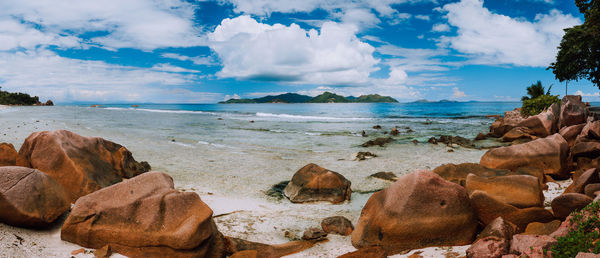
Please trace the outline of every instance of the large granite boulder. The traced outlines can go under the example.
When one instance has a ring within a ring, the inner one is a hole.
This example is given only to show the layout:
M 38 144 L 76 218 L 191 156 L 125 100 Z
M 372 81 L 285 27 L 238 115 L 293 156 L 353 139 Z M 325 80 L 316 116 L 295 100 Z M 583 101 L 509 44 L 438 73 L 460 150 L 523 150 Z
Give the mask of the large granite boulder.
M 544 254 L 553 247 L 553 245 L 557 243 L 556 239 L 550 236 L 544 235 L 514 235 L 510 247 L 509 253 L 519 255 L 522 257 L 549 257 Z
M 489 168 L 504 169 L 514 170 L 520 167 L 536 167 L 541 169 L 547 174 L 563 178 L 570 177 L 567 170 L 568 166 L 567 158 L 569 149 L 568 144 L 560 134 L 555 134 L 545 138 L 539 139 L 526 143 L 511 146 L 495 148 L 490 150 L 483 155 L 479 164 Z
M 526 167 L 519 168 L 514 171 L 506 169 L 494 169 L 485 167 L 477 163 L 469 163 L 453 164 L 445 164 L 435 168 L 433 172 L 445 179 L 452 182 L 465 186 L 467 175 L 472 174 L 482 177 L 489 177 L 513 175 L 529 175 L 538 178 L 540 182 L 544 182 L 544 174 L 542 170 L 536 168 Z
M 429 246 L 463 245 L 471 243 L 476 233 L 477 223 L 465 189 L 458 185 L 445 180 L 433 172 L 425 171 L 417 171 L 400 178 L 388 188 L 373 194 L 364 206 L 360 217 L 352 236 L 352 244 L 357 248 L 363 248 L 369 246 L 380 246 L 384 248 L 388 255 L 396 254 L 404 250 L 421 248 Z
M 520 112 L 519 108 L 511 111 L 506 111 L 503 117 L 497 119 L 490 127 L 490 135 L 494 137 L 501 137 L 513 128 L 517 126 L 520 122 L 524 120 Z
M 586 195 L 579 193 L 566 193 L 559 196 L 552 200 L 551 205 L 554 216 L 562 220 L 564 220 L 571 212 L 579 210 L 583 208 L 593 201 L 593 199 Z
M 8 166 L 0 167 L 0 222 L 19 227 L 44 227 L 49 225 L 70 208 L 70 201 L 64 188 L 49 176 L 37 170 L 24 167 Z
M 560 121 L 559 128 L 585 123 L 587 121 L 588 111 L 586 105 L 582 101 L 582 97 L 578 95 L 568 95 L 564 96 L 561 102 L 560 117 Z
M 536 134 L 532 130 L 526 127 L 515 127 L 502 136 L 501 141 L 506 142 L 511 142 L 517 140 L 525 139 L 526 140 L 533 140 L 537 138 L 534 134 Z
M 465 188 L 470 192 L 476 190 L 481 190 L 486 192 L 491 196 L 500 201 L 519 208 L 536 207 L 543 207 L 544 198 L 542 188 L 538 178 L 527 175 L 515 175 L 492 177 L 481 177 L 470 173 L 467 178 Z
M 351 182 L 337 172 L 331 171 L 312 163 L 305 166 L 299 170 L 293 175 L 292 179 L 284 189 L 284 195 L 289 198 L 291 202 L 298 203 L 306 202 L 325 201 L 333 203 L 340 203 L 351 199 Z
M 575 141 L 579 135 L 586 124 L 582 123 L 583 124 L 571 125 L 573 126 L 564 127 L 560 129 L 559 133 L 568 143 L 571 148 L 575 142 Z
M 0 166 L 16 166 L 21 165 L 22 162 L 17 152 L 12 144 L 8 143 L 0 143 Z
M 564 193 L 584 193 L 585 191 L 585 187 L 590 184 L 599 183 L 600 183 L 600 176 L 599 169 L 597 168 L 592 168 L 587 170 L 580 175 L 573 179 L 573 182 L 565 189 Z
M 51 176 L 67 190 L 71 201 L 102 188 L 122 181 L 122 178 L 130 178 L 149 170 L 150 166 L 145 162 L 139 163 L 134 160 L 130 151 L 116 143 L 96 137 L 84 137 L 66 130 L 46 131 L 33 133 L 26 139 L 19 152 L 24 161 L 25 166 L 37 169 Z
M 526 229 L 527 225 L 532 222 L 549 222 L 555 219 L 551 212 L 541 207 L 533 207 L 520 209 L 514 206 L 505 203 L 491 196 L 487 192 L 476 190 L 470 193 L 469 198 L 477 216 L 483 225 L 487 225 L 497 218 L 501 217 L 514 224 L 518 227 L 518 232 L 521 232 Z
M 61 232 L 61 239 L 84 247 L 97 249 L 109 245 L 115 252 L 132 257 L 224 257 L 224 241 L 212 218 L 213 212 L 200 198 L 196 193 L 188 192 L 180 192 L 174 189 L 173 181 L 171 177 L 163 173 L 157 172 L 149 172 L 120 183 L 99 190 L 78 199 L 63 226 Z
M 560 113 L 560 107 L 558 103 L 553 103 L 549 108 L 537 115 L 531 116 L 522 121 L 517 124 L 517 127 L 522 127 L 529 128 L 531 133 L 536 136 L 541 137 L 545 137 L 553 134 L 558 132 L 558 124 Z

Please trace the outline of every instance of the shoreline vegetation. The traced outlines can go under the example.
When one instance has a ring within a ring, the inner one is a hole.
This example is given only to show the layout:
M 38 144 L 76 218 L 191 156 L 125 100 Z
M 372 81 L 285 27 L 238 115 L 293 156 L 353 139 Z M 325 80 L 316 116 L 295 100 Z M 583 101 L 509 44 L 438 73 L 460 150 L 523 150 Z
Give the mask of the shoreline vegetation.
M 0 221 L 18 228 L 35 228 L 42 231 L 55 223 L 61 223 L 60 240 L 85 247 L 72 252 L 73 256 L 84 252 L 110 256 L 111 252 L 132 256 L 185 256 L 194 255 L 214 257 L 275 257 L 308 251 L 330 237 L 351 243 L 354 248 L 340 257 L 382 257 L 435 247 L 452 246 L 471 257 L 499 257 L 506 255 L 533 257 L 571 257 L 579 253 L 597 253 L 600 190 L 600 117 L 591 112 L 579 96 L 565 96 L 560 103 L 555 103 L 538 115 L 522 116 L 518 108 L 493 121 L 488 133 L 481 133 L 473 140 L 457 136 L 442 136 L 419 144 L 446 145 L 449 151 L 474 148 L 474 141 L 499 141 L 509 145 L 488 149 L 478 163 L 445 164 L 428 170 L 419 170 L 400 176 L 385 172 L 372 176 L 393 182 L 388 187 L 373 193 L 362 207 L 358 220 L 352 221 L 342 216 L 313 218 L 321 221 L 320 227 L 310 227 L 300 236 L 286 232 L 287 243 L 277 244 L 259 243 L 229 236 L 229 229 L 215 226 L 219 218 L 197 193 L 175 189 L 173 178 L 168 174 L 152 171 L 150 164 L 136 161 L 130 151 L 120 144 L 96 137 L 86 137 L 65 130 L 34 132 L 26 138 L 18 153 L 12 144 L 0 143 L 0 173 L 4 175 L 0 184 L 14 186 L 6 189 L 0 187 L 0 206 L 9 208 L 0 211 Z M 352 183 L 341 173 L 311 163 L 299 169 L 287 182 L 276 185 L 274 191 L 281 194 L 281 202 L 308 207 L 317 203 L 324 206 L 354 203 Z M 400 133 L 395 127 L 387 136 L 366 142 L 362 147 L 371 151 L 392 147 L 387 145 Z M 356 162 L 378 157 L 370 152 L 361 152 Z M 19 242 L 29 241 L 25 234 Z M 373 129 L 384 130 L 376 125 Z M 559 188 L 552 186 L 558 181 Z
M 350 96 L 346 97 L 329 92 L 325 92 L 315 97 L 293 93 L 287 93 L 273 96 L 271 95 L 259 98 L 249 99 L 231 99 L 217 103 L 220 104 L 238 104 L 261 103 L 398 103 L 397 99 L 387 96 L 383 96 L 376 94 L 362 95 L 358 97 Z
M 0 105 L 13 106 L 53 106 L 54 104 L 52 100 L 48 100 L 44 103 L 40 102 L 38 96 L 33 96 L 33 97 L 28 94 L 19 92 L 13 93 L 6 91 L 1 90 L 2 87 L 0 87 Z

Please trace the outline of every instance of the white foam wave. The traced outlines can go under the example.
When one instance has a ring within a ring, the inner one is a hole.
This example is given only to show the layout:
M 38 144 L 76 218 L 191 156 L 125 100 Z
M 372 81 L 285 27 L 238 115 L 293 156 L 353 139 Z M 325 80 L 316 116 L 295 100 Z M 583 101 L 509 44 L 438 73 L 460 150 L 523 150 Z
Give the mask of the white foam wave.
M 318 121 L 360 121 L 371 120 L 371 118 L 346 117 L 338 117 L 316 116 L 293 115 L 289 114 L 278 114 L 258 112 L 256 114 L 257 117 L 276 118 L 294 120 L 305 120 L 311 121 L 309 120 Z
M 106 107 L 105 110 L 132 110 L 149 112 L 160 113 L 166 113 L 187 114 L 204 114 L 217 115 L 216 113 L 212 112 L 200 111 L 180 110 L 169 110 L 153 109 L 133 108 L 128 108 L 110 107 Z

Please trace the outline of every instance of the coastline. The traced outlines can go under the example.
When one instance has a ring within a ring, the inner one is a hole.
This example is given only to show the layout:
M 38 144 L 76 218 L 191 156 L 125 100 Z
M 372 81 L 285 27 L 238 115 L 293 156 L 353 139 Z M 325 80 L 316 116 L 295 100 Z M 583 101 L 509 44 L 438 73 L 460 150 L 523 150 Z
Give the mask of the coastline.
M 0 130 L 7 133 L 0 141 L 11 143 L 18 149 L 30 132 L 64 129 L 86 136 L 97 136 L 126 146 L 138 160 L 145 160 L 151 163 L 154 171 L 165 172 L 173 178 L 177 190 L 188 192 L 195 192 L 213 211 L 214 220 L 220 232 L 228 236 L 269 244 L 282 244 L 302 235 L 307 228 L 319 226 L 322 219 L 331 216 L 344 216 L 356 225 L 364 205 L 373 192 L 388 187 L 392 182 L 368 177 L 376 171 L 390 171 L 399 176 L 421 169 L 429 170 L 447 163 L 478 162 L 486 150 L 469 149 L 457 146 L 436 145 L 425 143 L 395 143 L 385 147 L 362 148 L 357 144 L 370 139 L 351 134 L 342 136 L 292 134 L 302 139 L 299 143 L 321 139 L 327 141 L 342 138 L 343 147 L 332 149 L 308 147 L 301 144 L 296 148 L 275 144 L 264 147 L 255 145 L 239 146 L 213 141 L 201 143 L 173 132 L 166 126 L 163 130 L 168 132 L 149 138 L 143 130 L 160 131 L 153 128 L 147 129 L 133 121 L 129 121 L 128 114 L 137 115 L 142 111 L 120 110 L 106 110 L 83 107 L 62 110 L 61 108 L 49 110 L 17 109 L 18 113 L 10 112 L 4 118 L 8 122 L 0 125 Z M 294 204 L 285 199 L 278 199 L 267 196 L 265 192 L 274 184 L 291 178 L 295 171 L 308 163 L 315 163 L 342 174 L 352 182 L 352 198 L 350 202 L 334 205 L 327 203 Z M 28 230 L 0 224 L 0 247 L 14 256 L 65 256 L 82 247 L 60 240 L 60 226 L 55 226 L 47 230 Z M 335 257 L 356 250 L 352 245 L 349 236 L 328 235 L 328 240 L 288 257 Z M 390 257 L 408 257 L 415 254 L 424 257 L 462 256 L 470 245 L 446 247 L 432 247 L 412 250 L 405 254 L 398 254 Z M 550 201 L 562 193 L 571 181 L 548 182 L 549 189 L 543 192 L 545 197 L 545 208 L 549 209 Z M 222 115 L 213 115 L 209 118 L 219 123 L 233 123 L 237 134 L 248 138 L 238 126 L 253 126 L 266 122 L 258 120 L 251 124 L 247 120 L 235 121 L 230 117 L 217 120 Z M 116 114 L 132 125 L 126 128 L 102 125 L 108 114 Z M 358 151 L 373 151 L 378 157 L 361 161 L 354 160 L 353 155 Z M 85 252 L 74 257 L 93 257 L 92 249 L 85 248 Z M 160 114 L 149 113 L 156 120 L 166 120 L 171 114 L 156 117 Z M 57 117 L 56 110 L 72 112 L 63 117 Z M 249 132 L 271 135 L 280 133 L 251 130 Z M 182 122 L 189 123 L 190 114 L 184 114 Z M 367 121 L 359 125 L 364 128 L 373 121 Z M 373 138 L 376 130 L 368 130 Z M 93 120 L 81 120 L 88 117 Z

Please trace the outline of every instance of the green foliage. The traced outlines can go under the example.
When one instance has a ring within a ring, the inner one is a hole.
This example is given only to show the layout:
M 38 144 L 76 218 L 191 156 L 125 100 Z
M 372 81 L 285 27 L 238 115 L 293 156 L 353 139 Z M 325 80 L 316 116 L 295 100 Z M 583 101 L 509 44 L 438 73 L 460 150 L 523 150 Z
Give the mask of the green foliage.
M 324 92 L 324 93 L 315 97 L 308 101 L 310 103 L 347 103 L 352 101 L 340 95 L 338 95 L 334 93 L 328 92 Z
M 575 257 L 580 252 L 589 252 L 597 254 L 600 254 L 600 244 L 597 243 L 600 241 L 600 219 L 598 216 L 600 213 L 600 202 L 597 201 L 590 204 L 580 211 L 572 213 L 571 224 L 577 227 L 573 230 L 569 231 L 566 236 L 557 238 L 558 242 L 552 248 L 553 257 L 561 258 L 565 257 Z
M 565 29 L 565 33 L 560 44 L 558 53 L 555 62 L 550 65 L 547 69 L 552 69 L 555 76 L 558 81 L 586 79 L 590 81 L 600 88 L 600 0 L 575 0 L 576 5 L 585 18 L 584 24 Z
M 0 90 L 0 104 L 5 105 L 31 105 L 38 104 L 40 99 L 36 96 L 32 97 L 30 95 L 23 93 L 12 93 L 5 91 Z
M 545 95 L 545 94 L 535 98 L 523 100 L 521 111 L 521 115 L 528 116 L 536 115 L 540 113 L 555 103 L 561 102 L 557 95 Z
M 529 96 L 523 96 L 522 99 L 523 101 L 529 99 L 534 99 L 540 96 L 545 95 L 545 89 L 542 85 L 541 81 L 537 81 L 537 83 L 533 84 L 532 84 L 526 89 Z M 547 96 L 548 95 L 549 95 L 549 88 Z
M 395 103 L 399 102 L 395 99 L 391 97 L 387 96 L 382 96 L 378 94 L 372 94 L 368 95 L 362 95 L 357 98 L 353 100 L 353 102 L 362 103 L 376 103 L 374 102 L 383 103 Z

